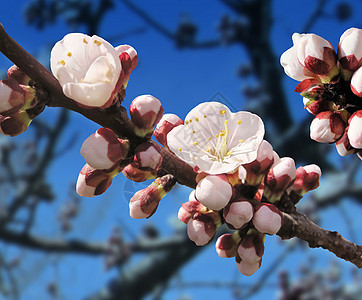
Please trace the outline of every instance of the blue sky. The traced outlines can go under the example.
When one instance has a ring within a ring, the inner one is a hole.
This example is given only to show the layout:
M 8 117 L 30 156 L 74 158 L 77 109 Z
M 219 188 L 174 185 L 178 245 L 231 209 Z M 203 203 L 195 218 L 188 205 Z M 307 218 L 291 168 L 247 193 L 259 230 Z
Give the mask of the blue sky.
M 142 27 L 147 29 L 141 34 L 127 35 L 123 41 L 114 41 L 114 46 L 121 44 L 131 44 L 139 53 L 139 65 L 131 76 L 124 105 L 126 109 L 134 97 L 143 94 L 152 94 L 160 99 L 166 112 L 176 113 L 182 118 L 198 103 L 210 100 L 215 94 L 220 93 L 237 108 L 243 109 L 245 103 L 240 91 L 254 80 L 242 80 L 237 77 L 237 70 L 241 63 L 247 63 L 247 56 L 244 49 L 239 45 L 223 46 L 207 50 L 177 49 L 172 42 L 151 28 L 126 7 L 116 1 L 115 9 L 107 14 L 99 34 L 104 38 Z M 120 222 L 124 223 L 137 234 L 145 221 L 132 220 L 128 215 L 128 200 L 131 194 L 127 192 L 140 188 L 127 181 L 120 174 L 104 196 L 82 200 L 83 213 L 70 236 L 94 240 L 105 240 L 114 225 Z M 59 267 L 58 275 L 50 264 L 29 287 L 24 290 L 24 299 L 48 299 L 43 294 L 43 285 L 52 279 L 59 280 L 66 299 L 79 299 L 101 288 L 116 272 L 104 272 L 101 258 L 92 258 L 72 256 L 64 259 L 64 266 Z M 52 166 L 47 174 L 60 198 L 49 206 L 41 208 L 38 217 L 47 219 L 50 225 L 45 227 L 43 222 L 38 221 L 36 230 L 50 236 L 55 234 L 60 236 L 54 223 L 58 208 L 67 197 L 68 186 L 75 181 L 84 162 L 79 152 L 82 142 L 97 129 L 98 125 L 92 123 L 79 115 L 73 114 L 64 137 L 65 142 L 72 132 L 76 131 L 79 137 L 72 149 L 60 157 Z M 168 1 L 164 0 L 146 1 L 136 1 L 152 16 L 171 30 L 175 30 L 182 13 L 187 12 L 190 18 L 199 26 L 198 36 L 201 41 L 218 37 L 217 28 L 218 21 L 223 14 L 230 13 L 229 9 L 219 1 L 201 0 L 197 1 L 185 0 Z M 25 24 L 21 7 L 29 1 L 6 1 L 0 12 L 0 20 L 9 34 L 31 53 L 39 55 L 41 60 L 47 60 L 48 49 L 46 45 L 52 45 L 70 31 L 62 19 L 40 31 Z M 238 281 L 247 285 L 255 281 L 272 262 L 274 257 L 281 251 L 279 238 L 271 237 L 267 241 L 262 269 L 249 279 L 238 274 L 233 260 L 218 258 L 212 245 L 194 260 L 188 264 L 182 272 L 182 276 L 185 281 L 200 280 L 231 280 L 238 276 Z M 277 57 L 291 45 L 291 33 L 300 32 L 316 5 L 316 0 L 298 1 L 275 0 L 273 7 L 274 24 L 272 30 L 273 46 Z M 354 13 L 351 19 L 339 23 L 333 17 L 335 5 L 341 1 L 330 0 L 326 10 L 326 16 L 318 19 L 312 31 L 326 38 L 336 47 L 340 36 L 345 30 L 353 26 L 361 26 L 360 16 L 357 12 L 362 10 L 362 0 L 348 1 L 354 6 Z M 151 219 L 162 231 L 166 235 L 173 232 L 169 219 L 175 217 L 180 204 L 187 200 L 188 190 L 181 189 L 172 193 L 163 200 L 157 212 Z M 318 265 L 322 267 L 333 257 L 325 251 L 306 249 L 297 251 L 285 260 L 283 267 L 296 273 L 301 261 L 306 261 L 309 255 L 318 255 Z M 306 116 L 301 97 L 293 91 L 297 82 L 285 76 L 285 84 L 293 116 L 297 120 Z M 337 210 L 329 209 L 323 213 L 323 225 L 348 235 L 344 222 Z M 228 300 L 231 293 L 227 290 L 199 290 L 192 289 L 185 292 L 195 299 L 218 299 L 222 296 Z M 51 121 L 59 110 L 47 108 L 40 117 Z M 181 292 L 177 289 L 172 289 L 164 299 L 176 299 Z M 275 290 L 265 290 L 263 294 L 258 295 L 255 299 L 264 299 L 275 294 Z M 0 69 L 7 69 L 11 64 L 1 54 L 0 59 Z M 83 274 L 95 274 L 85 280 Z M 351 208 L 352 203 L 346 202 L 347 209 Z M 276 275 L 270 281 L 276 284 Z M 362 222 L 354 220 L 356 227 Z M 353 208 L 361 212 L 359 206 Z M 22 136 L 15 139 L 21 142 Z M 38 258 L 40 254 L 31 254 Z

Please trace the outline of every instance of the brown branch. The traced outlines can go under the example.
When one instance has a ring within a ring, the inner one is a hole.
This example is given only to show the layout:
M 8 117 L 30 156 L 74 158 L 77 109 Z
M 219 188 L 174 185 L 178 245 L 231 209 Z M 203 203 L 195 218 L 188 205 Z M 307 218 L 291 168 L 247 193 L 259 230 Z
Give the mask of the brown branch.
M 362 268 L 362 246 L 352 243 L 341 236 L 338 232 L 334 231 L 332 232 L 321 228 L 306 217 L 306 216 L 296 212 L 293 212 L 289 214 L 283 213 L 283 226 L 277 234 L 283 239 L 290 239 L 294 237 L 297 237 L 308 242 L 310 248 L 315 248 L 320 247 L 330 251 L 338 257 L 355 264 L 358 268 Z

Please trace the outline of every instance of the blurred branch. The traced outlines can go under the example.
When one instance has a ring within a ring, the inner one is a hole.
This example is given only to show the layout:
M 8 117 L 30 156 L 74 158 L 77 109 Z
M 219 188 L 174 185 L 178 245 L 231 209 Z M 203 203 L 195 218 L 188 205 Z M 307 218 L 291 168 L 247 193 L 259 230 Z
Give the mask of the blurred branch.
M 317 3 L 317 5 L 314 11 L 310 16 L 307 22 L 304 26 L 302 30 L 302 32 L 309 32 L 314 25 L 319 19 L 323 14 L 323 10 L 329 0 L 318 0 Z

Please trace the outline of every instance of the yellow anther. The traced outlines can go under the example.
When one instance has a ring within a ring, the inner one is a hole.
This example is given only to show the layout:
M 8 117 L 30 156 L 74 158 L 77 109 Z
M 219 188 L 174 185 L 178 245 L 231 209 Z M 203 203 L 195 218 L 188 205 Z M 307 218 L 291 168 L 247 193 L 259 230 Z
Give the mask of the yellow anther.
M 240 143 L 244 142 L 244 140 L 242 139 L 240 139 L 239 142 Z
M 221 138 L 222 137 L 225 136 L 225 133 L 220 133 Z
M 196 116 L 195 121 L 197 121 L 198 123 L 199 119 L 198 116 L 197 118 Z
M 237 123 L 239 125 L 241 125 L 242 121 L 240 120 L 238 120 Z
M 194 145 L 198 145 L 198 142 L 194 142 Z
M 58 62 L 64 66 L 65 65 L 65 61 L 63 60 L 61 60 Z
M 88 44 L 87 40 L 84 38 L 83 39 L 83 43 Z
M 219 134 L 216 134 L 215 137 L 219 137 Z
M 192 120 L 192 119 L 190 119 L 189 121 L 191 124 Z
M 79 82 L 83 83 L 84 82 L 84 78 L 81 78 L 81 81 Z
M 182 151 L 182 149 L 180 148 L 178 148 L 178 151 Z
M 94 39 L 94 43 L 98 45 L 99 46 L 103 43 L 99 42 L 101 41 L 95 40 Z
M 193 130 L 193 133 L 195 133 L 195 130 Z
M 71 51 L 70 53 L 69 51 L 67 54 L 68 57 L 71 57 L 72 55 Z
M 204 119 L 205 118 L 208 116 L 204 115 Z
M 227 132 L 224 130 L 219 131 L 224 134 Z
M 207 149 L 206 152 L 209 153 L 210 151 L 210 149 Z
M 188 120 L 185 120 L 185 123 L 186 125 L 190 123 L 189 122 Z
M 209 142 L 212 138 L 210 137 L 208 138 Z
M 226 110 L 220 110 L 219 113 L 221 114 L 225 114 L 226 112 Z
M 232 153 L 232 151 L 228 151 L 227 154 L 229 157 Z

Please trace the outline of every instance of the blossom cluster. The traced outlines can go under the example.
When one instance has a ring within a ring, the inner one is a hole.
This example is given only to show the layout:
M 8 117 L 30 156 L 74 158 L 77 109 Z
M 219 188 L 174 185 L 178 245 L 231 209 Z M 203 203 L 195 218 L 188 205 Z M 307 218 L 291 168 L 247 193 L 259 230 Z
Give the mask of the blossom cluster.
M 322 143 L 335 143 L 337 151 L 342 156 L 346 156 L 356 152 L 362 158 L 362 29 L 350 28 L 341 35 L 336 54 L 336 52 L 330 42 L 315 34 L 292 34 L 293 46 L 283 53 L 280 60 L 286 74 L 290 77 L 300 82 L 295 90 L 302 95 L 305 108 L 315 117 L 310 126 L 310 135 L 313 140 Z
M 5 135 L 14 136 L 18 135 L 26 131 L 32 120 L 36 116 L 43 110 L 39 106 L 37 99 L 35 90 L 32 86 L 31 79 L 15 66 L 13 66 L 7 71 L 8 78 L 0 81 L 0 132 Z

